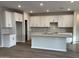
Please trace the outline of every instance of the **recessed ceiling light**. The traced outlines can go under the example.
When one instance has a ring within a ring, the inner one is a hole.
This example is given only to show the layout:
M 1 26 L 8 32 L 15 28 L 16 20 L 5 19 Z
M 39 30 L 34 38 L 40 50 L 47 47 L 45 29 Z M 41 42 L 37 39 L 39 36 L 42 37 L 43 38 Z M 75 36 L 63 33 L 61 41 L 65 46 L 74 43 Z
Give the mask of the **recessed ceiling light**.
M 30 11 L 30 13 L 33 13 L 33 11 Z
M 40 6 L 43 6 L 43 3 L 40 3 Z
M 18 5 L 18 8 L 21 8 L 21 5 Z
M 47 8 L 46 12 L 50 12 Z
M 68 8 L 67 10 L 70 11 L 72 9 Z
M 69 2 L 74 3 L 74 1 L 72 0 L 72 1 Z

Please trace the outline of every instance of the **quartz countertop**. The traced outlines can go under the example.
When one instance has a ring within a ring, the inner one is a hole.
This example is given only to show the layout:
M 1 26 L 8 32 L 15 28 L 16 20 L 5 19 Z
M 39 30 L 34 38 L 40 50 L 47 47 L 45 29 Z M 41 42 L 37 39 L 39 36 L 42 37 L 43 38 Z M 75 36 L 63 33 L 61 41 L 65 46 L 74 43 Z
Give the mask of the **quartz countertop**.
M 48 36 L 57 37 L 72 37 L 72 33 L 47 33 L 49 34 L 45 33 L 31 33 L 31 36 L 46 36 L 50 37 Z

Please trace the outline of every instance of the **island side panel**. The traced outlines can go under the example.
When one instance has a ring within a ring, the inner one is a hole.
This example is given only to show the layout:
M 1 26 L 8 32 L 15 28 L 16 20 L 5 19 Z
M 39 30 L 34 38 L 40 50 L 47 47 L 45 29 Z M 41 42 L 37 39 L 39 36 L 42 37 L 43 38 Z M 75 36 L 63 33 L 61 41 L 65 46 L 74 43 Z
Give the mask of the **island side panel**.
M 47 36 L 49 37 L 45 36 L 47 37 L 43 36 L 45 37 L 41 36 L 32 36 L 32 44 L 31 48 L 35 48 L 44 49 L 52 50 L 61 51 L 67 51 L 66 46 L 66 38 L 64 37 L 65 38 L 61 37 L 55 37 L 57 38 L 53 37 L 51 37 Z

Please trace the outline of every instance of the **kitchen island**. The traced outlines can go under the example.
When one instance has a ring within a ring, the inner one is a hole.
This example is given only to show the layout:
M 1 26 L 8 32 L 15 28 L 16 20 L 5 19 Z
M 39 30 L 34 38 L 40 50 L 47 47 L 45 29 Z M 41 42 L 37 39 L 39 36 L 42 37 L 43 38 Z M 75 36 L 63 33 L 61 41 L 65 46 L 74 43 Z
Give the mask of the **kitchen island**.
M 32 43 L 31 48 L 43 49 L 52 50 L 58 51 L 62 51 L 66 52 L 67 50 L 67 38 L 72 38 L 72 35 L 68 34 L 65 34 L 60 33 L 56 34 L 33 34 L 31 35 L 32 41 L 31 40 Z

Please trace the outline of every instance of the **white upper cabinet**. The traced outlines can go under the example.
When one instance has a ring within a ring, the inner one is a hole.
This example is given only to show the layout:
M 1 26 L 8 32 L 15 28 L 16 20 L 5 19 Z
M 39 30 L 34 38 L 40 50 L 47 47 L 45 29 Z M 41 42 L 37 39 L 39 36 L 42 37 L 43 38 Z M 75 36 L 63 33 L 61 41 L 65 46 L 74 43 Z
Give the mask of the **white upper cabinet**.
M 49 22 L 53 22 L 53 17 L 51 16 L 45 16 L 45 19 Z
M 53 15 L 53 22 L 59 22 L 57 21 L 61 18 L 60 17 L 59 15 L 55 15 L 54 17 Z
M 32 16 L 31 18 L 30 16 L 30 26 L 32 27 L 36 27 L 40 26 L 40 17 L 36 16 Z
M 22 14 L 18 13 L 18 21 L 22 22 L 23 19 Z
M 60 18 L 58 21 L 58 27 L 63 27 L 63 17 L 61 15 Z
M 44 20 L 42 22 L 44 23 L 42 23 L 44 27 L 49 27 L 50 25 L 49 21 L 50 23 L 50 17 L 45 16 L 44 15 L 42 20 Z
M 14 12 L 14 17 L 15 21 L 18 21 L 18 13 Z
M 73 27 L 73 15 L 65 15 L 63 21 L 63 27 Z
M 41 24 L 40 18 L 41 17 L 37 16 L 35 18 L 36 20 L 35 21 L 36 25 L 35 23 L 36 27 L 40 27 L 40 22 Z
M 60 20 L 58 22 L 58 27 L 73 27 L 73 15 L 61 15 Z
M 22 20 L 23 17 L 22 14 L 14 12 L 16 13 L 14 13 L 15 19 L 16 21 L 21 22 L 22 22 L 23 18 Z
M 51 16 L 47 16 L 51 23 L 52 22 L 59 22 L 57 21 L 61 18 L 60 17 L 59 15 L 53 15 Z
M 30 17 L 29 24 L 30 27 L 34 26 L 33 25 L 33 19 L 32 21 L 33 17 Z
M 30 26 L 33 27 L 49 27 L 49 22 L 47 17 L 45 16 L 31 16 L 30 19 Z
M 8 11 L 4 11 L 5 15 L 5 26 L 8 27 L 12 27 L 12 13 Z
M 30 19 L 30 26 L 33 27 L 50 27 L 50 22 L 57 22 L 58 23 L 58 27 L 72 27 L 73 25 L 73 15 L 53 15 L 51 16 L 31 16 Z
M 40 26 L 43 27 L 49 27 L 49 20 L 47 16 L 40 16 Z

